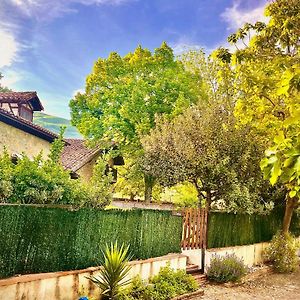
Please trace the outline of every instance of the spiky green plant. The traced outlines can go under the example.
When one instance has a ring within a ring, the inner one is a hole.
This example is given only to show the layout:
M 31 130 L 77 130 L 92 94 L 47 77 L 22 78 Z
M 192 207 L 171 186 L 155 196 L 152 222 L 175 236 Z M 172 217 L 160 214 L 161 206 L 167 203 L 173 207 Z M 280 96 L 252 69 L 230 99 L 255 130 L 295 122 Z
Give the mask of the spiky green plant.
M 102 299 L 107 299 L 112 300 L 117 299 L 120 293 L 121 288 L 125 286 L 130 283 L 130 280 L 126 280 L 127 275 L 128 275 L 131 268 L 128 262 L 132 257 L 129 252 L 129 246 L 126 247 L 123 243 L 120 247 L 117 242 L 109 244 L 110 246 L 106 244 L 105 249 L 102 253 L 102 256 L 100 274 L 96 276 L 89 277 L 89 279 L 101 289 Z

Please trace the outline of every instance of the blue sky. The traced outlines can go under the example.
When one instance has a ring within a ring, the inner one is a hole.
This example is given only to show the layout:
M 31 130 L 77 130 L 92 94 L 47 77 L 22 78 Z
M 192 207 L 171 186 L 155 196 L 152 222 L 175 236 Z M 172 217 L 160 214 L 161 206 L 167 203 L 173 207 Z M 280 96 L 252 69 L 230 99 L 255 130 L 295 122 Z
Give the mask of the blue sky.
M 203 47 L 207 53 L 221 45 L 226 45 L 226 37 L 245 22 L 263 20 L 263 8 L 268 0 L 0 0 L 0 71 L 4 76 L 1 83 L 17 91 L 36 90 L 45 107 L 45 112 L 55 115 L 69 118 L 69 109 L 68 104 L 75 92 L 84 88 L 86 76 L 90 73 L 93 64 L 98 57 L 107 57 L 111 51 L 116 51 L 122 55 L 134 50 L 139 44 L 152 50 L 165 41 L 178 53 L 187 47 Z

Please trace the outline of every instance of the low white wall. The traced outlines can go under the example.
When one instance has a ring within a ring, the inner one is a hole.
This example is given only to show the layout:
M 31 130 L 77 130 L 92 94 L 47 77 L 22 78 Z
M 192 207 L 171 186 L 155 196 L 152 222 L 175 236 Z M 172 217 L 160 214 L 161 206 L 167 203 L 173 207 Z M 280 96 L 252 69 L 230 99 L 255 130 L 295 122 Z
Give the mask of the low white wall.
M 46 273 L 26 275 L 0 280 L 0 299 L 11 300 L 77 300 L 80 295 L 88 295 L 97 299 L 99 298 L 99 289 L 89 280 L 85 277 L 96 276 L 99 272 L 100 267 L 93 267 L 84 270 L 68 271 L 64 272 Z M 165 256 L 138 261 L 134 261 L 130 262 L 131 267 L 129 278 L 139 275 L 146 280 L 158 273 L 161 267 L 165 266 L 168 262 L 173 269 L 186 269 L 187 256 L 180 254 L 170 254 Z
M 205 269 L 210 266 L 210 262 L 212 257 L 215 255 L 224 256 L 227 254 L 234 254 L 238 257 L 242 259 L 243 259 L 244 263 L 249 267 L 263 263 L 263 252 L 269 244 L 270 243 L 258 243 L 256 244 L 250 245 L 236 246 L 232 247 L 218 248 L 210 249 L 206 250 L 205 255 Z
M 182 254 L 186 256 L 187 256 L 187 263 L 199 266 L 199 269 L 202 265 L 202 249 L 195 249 L 191 250 L 182 250 Z

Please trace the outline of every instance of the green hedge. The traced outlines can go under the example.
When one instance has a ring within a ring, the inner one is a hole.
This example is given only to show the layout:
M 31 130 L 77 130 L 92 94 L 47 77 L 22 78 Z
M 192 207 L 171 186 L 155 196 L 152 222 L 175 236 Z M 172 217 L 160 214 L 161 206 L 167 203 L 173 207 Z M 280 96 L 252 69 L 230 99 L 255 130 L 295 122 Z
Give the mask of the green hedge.
M 239 245 L 244 245 L 262 242 L 271 240 L 273 236 L 282 226 L 282 222 L 284 214 L 284 208 L 277 208 L 267 215 L 257 215 L 239 214 L 215 212 L 211 212 L 209 216 L 208 227 L 208 248 L 215 248 Z M 299 237 L 300 234 L 300 218 L 295 214 L 294 214 L 291 226 L 291 232 Z
M 182 218 L 165 211 L 141 210 L 110 210 L 106 211 L 86 208 L 75 211 L 71 211 L 60 208 L 46 208 L 26 206 L 0 206 L 0 278 L 20 274 L 79 269 L 98 265 L 101 253 L 100 249 L 106 244 L 116 240 L 130 244 L 130 249 L 135 259 L 143 259 L 160 256 L 172 252 L 180 252 L 180 246 L 182 230 Z

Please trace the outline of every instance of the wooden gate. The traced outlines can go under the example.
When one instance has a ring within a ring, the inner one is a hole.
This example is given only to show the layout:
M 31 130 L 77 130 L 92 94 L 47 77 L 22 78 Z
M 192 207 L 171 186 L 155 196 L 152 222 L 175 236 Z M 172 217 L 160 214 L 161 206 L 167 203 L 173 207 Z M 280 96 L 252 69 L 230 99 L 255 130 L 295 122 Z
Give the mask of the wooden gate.
M 182 250 L 197 249 L 206 249 L 207 237 L 207 222 L 208 218 L 207 209 L 194 208 L 190 208 L 183 211 L 183 223 L 182 246 Z

